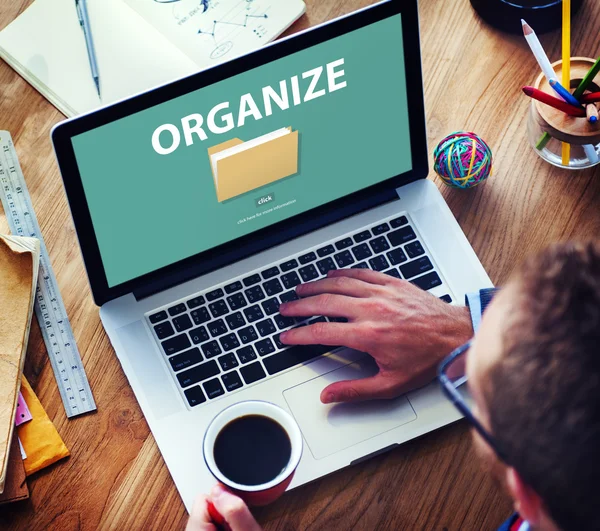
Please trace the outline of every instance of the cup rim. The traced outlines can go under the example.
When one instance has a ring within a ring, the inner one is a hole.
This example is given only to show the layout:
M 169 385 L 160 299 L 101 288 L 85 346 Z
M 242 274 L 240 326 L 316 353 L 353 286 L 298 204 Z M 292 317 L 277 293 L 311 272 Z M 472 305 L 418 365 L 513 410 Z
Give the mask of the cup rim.
M 245 492 L 258 492 L 267 490 L 278 485 L 287 479 L 296 469 L 301 459 L 303 447 L 303 438 L 299 427 L 292 415 L 279 406 L 270 402 L 257 400 L 250 400 L 236 403 L 224 409 L 215 416 L 209 424 L 206 430 L 203 441 L 203 454 L 205 462 L 209 470 L 216 479 L 225 485 L 233 489 Z M 246 485 L 235 482 L 228 478 L 219 470 L 214 458 L 214 445 L 217 436 L 225 425 L 239 417 L 253 414 L 266 416 L 272 419 L 282 426 L 288 435 L 291 443 L 291 454 L 287 465 L 277 476 L 268 482 L 257 485 Z

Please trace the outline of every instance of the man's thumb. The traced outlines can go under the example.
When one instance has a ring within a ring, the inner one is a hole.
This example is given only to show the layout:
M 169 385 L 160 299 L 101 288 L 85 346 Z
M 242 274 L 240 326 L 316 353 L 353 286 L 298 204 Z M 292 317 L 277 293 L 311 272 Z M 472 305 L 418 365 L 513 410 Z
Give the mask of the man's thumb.
M 394 392 L 395 385 L 384 377 L 380 373 L 374 376 L 362 379 L 340 381 L 331 384 L 322 391 L 320 398 L 322 403 L 352 402 L 373 399 L 377 399 L 392 398 L 398 394 Z

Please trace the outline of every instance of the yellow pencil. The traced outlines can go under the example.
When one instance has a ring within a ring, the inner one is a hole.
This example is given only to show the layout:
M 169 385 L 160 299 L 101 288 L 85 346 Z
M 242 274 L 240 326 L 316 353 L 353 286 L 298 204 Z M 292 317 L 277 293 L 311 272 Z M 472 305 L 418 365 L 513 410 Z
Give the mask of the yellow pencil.
M 563 0 L 562 5 L 562 84 L 566 89 L 570 91 L 570 69 L 571 47 L 570 43 L 571 39 L 571 0 Z M 566 143 L 562 143 L 562 162 L 563 166 L 568 166 L 570 158 L 570 144 Z

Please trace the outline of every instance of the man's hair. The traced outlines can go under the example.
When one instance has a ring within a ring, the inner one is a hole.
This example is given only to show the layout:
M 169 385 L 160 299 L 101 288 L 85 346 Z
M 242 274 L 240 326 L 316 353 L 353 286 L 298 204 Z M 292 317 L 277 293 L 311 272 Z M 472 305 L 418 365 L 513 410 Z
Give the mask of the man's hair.
M 492 431 L 509 464 L 515 468 L 523 480 L 541 497 L 551 518 L 563 531 L 600 529 L 600 247 L 597 243 L 578 244 L 569 243 L 555 245 L 526 262 L 511 283 L 518 293 L 514 312 L 503 331 L 503 354 L 501 359 L 490 371 L 490 387 L 486 393 Z

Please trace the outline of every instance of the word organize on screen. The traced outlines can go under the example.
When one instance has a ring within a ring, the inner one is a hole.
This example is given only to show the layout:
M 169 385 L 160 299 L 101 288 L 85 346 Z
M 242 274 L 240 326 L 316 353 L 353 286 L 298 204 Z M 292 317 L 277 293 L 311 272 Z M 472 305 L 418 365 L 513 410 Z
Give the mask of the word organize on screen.
M 281 110 L 287 110 L 290 106 L 290 92 L 288 92 L 288 80 L 280 80 L 278 92 L 270 86 L 266 86 L 261 89 L 264 114 L 262 113 L 253 97 L 250 93 L 243 94 L 240 98 L 236 121 L 230 109 L 230 102 L 226 101 L 216 105 L 209 111 L 205 121 L 202 114 L 194 113 L 181 118 L 180 122 L 186 147 L 194 144 L 194 135 L 201 141 L 207 140 L 208 136 L 203 125 L 213 134 L 222 134 L 231 130 L 235 127 L 243 127 L 247 118 L 251 117 L 255 120 L 259 120 L 273 113 L 273 103 Z M 303 80 L 308 78 L 309 82 L 302 95 L 298 74 L 293 76 L 289 79 L 292 104 L 295 106 L 347 87 L 347 81 L 339 79 L 345 77 L 345 72 L 342 68 L 345 59 L 341 58 L 305 72 L 300 75 Z M 152 146 L 155 152 L 161 155 L 167 155 L 175 151 L 181 145 L 181 131 L 175 124 L 165 123 L 156 128 L 152 135 Z M 326 82 L 320 83 L 324 70 Z M 164 145 L 161 137 L 170 137 Z

